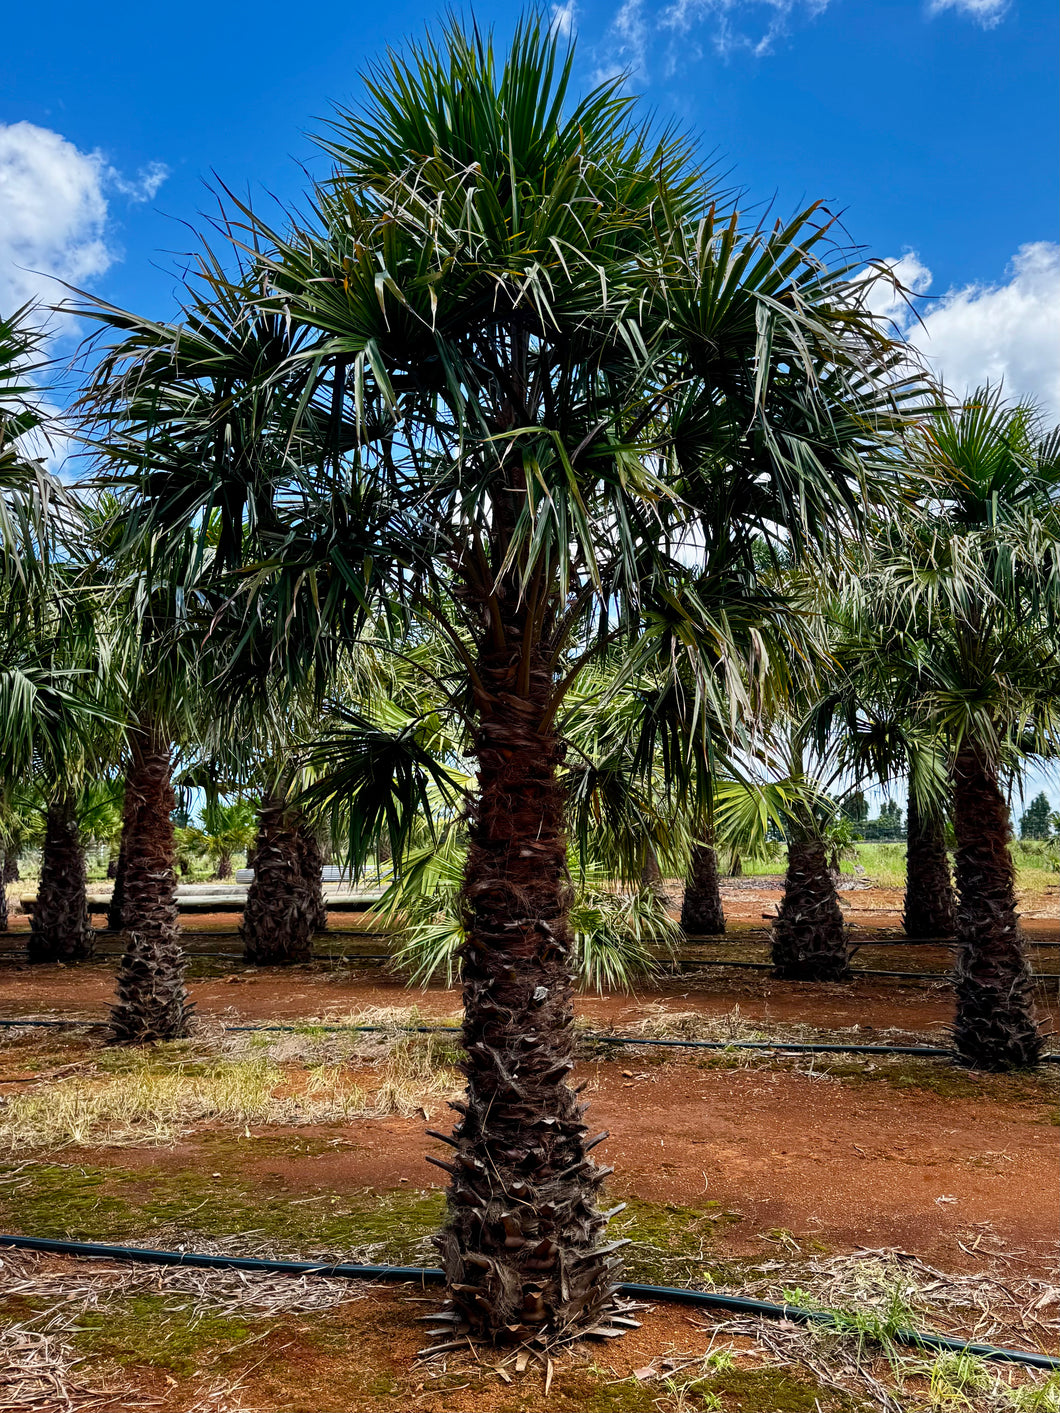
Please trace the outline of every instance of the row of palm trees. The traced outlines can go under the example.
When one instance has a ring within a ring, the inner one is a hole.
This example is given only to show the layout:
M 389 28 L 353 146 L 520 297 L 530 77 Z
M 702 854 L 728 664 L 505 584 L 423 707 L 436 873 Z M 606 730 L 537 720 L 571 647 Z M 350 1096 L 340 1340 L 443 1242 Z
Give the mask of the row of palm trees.
M 372 71 L 360 110 L 338 110 L 319 142 L 331 170 L 274 223 L 232 200 L 221 252 L 202 246 L 178 319 L 158 323 L 86 298 L 79 311 L 95 325 L 77 417 L 95 477 L 40 528 L 46 478 L 16 453 L 6 491 L 4 594 L 17 611 L 5 627 L 3 780 L 69 781 L 117 732 L 126 776 L 122 920 L 129 937 L 112 1025 L 119 1040 L 183 1034 L 188 1015 L 177 932 L 171 810 L 174 745 L 192 739 L 218 755 L 245 741 L 270 765 L 254 885 L 288 900 L 279 940 L 248 899 L 258 961 L 289 960 L 308 933 L 306 895 L 273 860 L 299 857 L 300 811 L 322 816 L 356 869 L 383 843 L 399 879 L 424 879 L 424 860 L 453 836 L 466 1091 L 449 1144 L 449 1211 L 438 1241 L 457 1326 L 484 1337 L 526 1339 L 612 1328 L 618 1252 L 608 1241 L 583 1106 L 572 1088 L 572 875 L 593 851 L 627 880 L 691 845 L 685 928 L 721 926 L 714 842 L 780 824 L 788 840 L 788 881 L 772 944 L 778 974 L 813 980 L 845 976 L 848 954 L 826 847 L 836 780 L 909 776 L 912 808 L 909 928 L 958 937 L 956 1050 L 963 1062 L 998 1069 L 1034 1063 L 1041 1049 L 1017 923 L 1003 783 L 1056 742 L 1057 441 L 989 391 L 954 408 L 870 311 L 871 283 L 819 204 L 786 221 L 750 222 L 686 138 L 645 121 L 617 81 L 574 97 L 571 50 L 531 18 L 504 52 L 455 22 Z M 957 909 L 940 838 L 951 792 L 957 841 Z M 6 711 L 20 690 L 30 710 L 16 726 Z

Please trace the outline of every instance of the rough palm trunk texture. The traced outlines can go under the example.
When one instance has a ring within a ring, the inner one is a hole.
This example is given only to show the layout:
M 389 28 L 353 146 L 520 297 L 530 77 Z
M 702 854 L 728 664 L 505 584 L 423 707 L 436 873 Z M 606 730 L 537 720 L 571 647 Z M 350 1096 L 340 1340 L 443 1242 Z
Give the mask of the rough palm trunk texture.
M 911 938 L 951 938 L 955 934 L 956 904 L 942 819 L 921 813 L 914 792 L 910 790 L 908 799 L 907 828 L 907 876 L 903 920 L 904 933 Z
M 772 959 L 775 976 L 791 980 L 830 981 L 844 979 L 849 973 L 848 954 L 844 923 L 838 902 L 835 880 L 828 867 L 824 841 L 816 839 L 789 842 L 784 892 L 779 911 L 771 929 Z
M 0 850 L 0 932 L 7 932 L 9 927 L 9 913 L 6 889 L 6 851 Z
M 119 968 L 116 1001 L 110 1016 L 111 1038 L 118 1043 L 144 1043 L 182 1038 L 188 1034 L 191 1009 L 184 983 L 185 959 L 179 940 L 179 917 L 176 899 L 172 813 L 175 802 L 171 781 L 171 754 L 169 742 L 150 732 L 133 736 L 131 763 L 126 785 L 126 826 L 123 923 L 128 939 Z
M 959 1060 L 972 1068 L 994 1071 L 1005 1071 L 1037 1065 L 1044 1047 L 1034 1016 L 1031 981 L 1016 912 L 1014 868 L 1009 848 L 1010 831 L 1009 812 L 992 765 L 974 746 L 959 751 L 954 772 L 955 830 L 957 838 L 956 867 L 958 902 L 956 926 L 958 949 L 955 971 L 956 1015 L 953 1040 Z
M 91 928 L 87 901 L 85 860 L 74 799 L 61 796 L 48 807 L 40 880 L 31 920 L 31 930 L 27 945 L 27 956 L 30 963 L 66 962 L 91 957 L 94 949 L 94 933 Z
M 309 962 L 312 957 L 312 933 L 306 891 L 302 874 L 299 840 L 293 817 L 282 799 L 269 797 L 263 801 L 260 813 L 258 838 L 255 849 L 254 876 L 249 888 L 240 932 L 243 940 L 245 961 L 253 965 L 281 966 Z
M 707 843 L 695 843 L 692 848 L 682 907 L 680 923 L 682 930 L 690 936 L 723 934 L 726 929 L 725 919 L 719 887 L 719 873 L 715 849 Z
M 304 819 L 299 818 L 296 825 L 299 848 L 299 860 L 309 924 L 312 933 L 327 930 L 327 912 L 323 889 L 323 857 L 315 834 Z
M 479 767 L 479 794 L 469 822 L 470 842 L 463 895 L 467 938 L 462 957 L 466 1094 L 452 1138 L 453 1160 L 443 1165 L 451 1176 L 447 1219 L 438 1242 L 453 1304 L 452 1321 L 486 1340 L 547 1340 L 589 1330 L 621 1318 L 612 1314 L 618 1243 L 602 1245 L 607 1219 L 596 1206 L 597 1191 L 607 1172 L 589 1160 L 585 1109 L 565 1080 L 572 1068 L 572 994 L 567 917 L 570 895 L 563 827 L 563 797 L 555 775 L 562 748 L 544 720 L 552 682 L 545 668 L 531 673 L 529 690 L 516 688 L 517 649 L 487 655 L 479 670 L 490 695 L 481 708 L 475 746 Z
M 128 842 L 132 826 L 131 821 L 133 813 L 133 794 L 127 782 L 123 802 L 122 828 L 111 896 L 107 913 L 107 925 L 111 931 L 122 931 L 124 924 L 125 882 Z

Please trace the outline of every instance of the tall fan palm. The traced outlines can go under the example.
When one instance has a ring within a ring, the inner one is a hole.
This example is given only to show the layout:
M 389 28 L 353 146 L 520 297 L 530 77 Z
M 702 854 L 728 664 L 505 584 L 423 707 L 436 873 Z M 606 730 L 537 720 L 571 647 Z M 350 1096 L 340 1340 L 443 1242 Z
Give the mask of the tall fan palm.
M 528 22 L 499 60 L 487 39 L 450 26 L 440 47 L 429 41 L 369 76 L 365 111 L 339 114 L 324 143 L 334 170 L 314 191 L 310 215 L 273 232 L 246 211 L 257 255 L 252 279 L 230 283 L 205 266 L 214 324 L 193 301 L 185 328 L 165 329 L 97 310 L 127 337 L 106 356 L 92 398 L 102 422 L 149 386 L 169 430 L 153 437 L 135 514 L 143 535 L 219 522 L 216 566 L 241 571 L 231 585 L 247 622 L 271 627 L 271 662 L 291 678 L 331 663 L 370 616 L 413 636 L 420 621 L 447 636 L 459 665 L 448 693 L 466 722 L 478 778 L 463 887 L 465 1096 L 451 1144 L 449 1212 L 439 1242 L 457 1323 L 489 1338 L 550 1338 L 609 1325 L 617 1257 L 596 1198 L 605 1173 L 590 1161 L 583 1107 L 565 1081 L 573 1065 L 568 878 L 558 716 L 580 671 L 609 647 L 625 654 L 630 670 L 685 657 L 698 695 L 724 696 L 727 586 L 683 568 L 678 557 L 696 501 L 730 480 L 761 488 L 737 499 L 746 518 L 800 535 L 854 515 L 878 446 L 901 420 L 892 348 L 851 300 L 850 266 L 832 263 L 813 209 L 786 225 L 747 231 L 737 213 L 722 218 L 685 142 L 636 126 L 617 82 L 568 102 L 572 57 L 536 22 Z M 200 397 L 219 340 L 213 329 L 235 302 L 232 326 L 249 340 L 271 320 L 280 357 L 243 363 L 226 405 Z M 259 634 L 230 635 L 234 681 L 262 667 Z M 258 411 L 254 440 L 241 435 Z
M 84 859 L 76 816 L 79 773 L 95 752 L 93 739 L 103 718 L 99 696 L 105 651 L 85 604 L 71 593 L 72 546 L 77 542 L 78 509 L 46 469 L 41 456 L 47 441 L 47 427 L 39 406 L 40 328 L 27 306 L 8 318 L 0 318 L 0 796 L 26 790 L 32 783 L 51 796 L 43 853 L 43 870 L 28 951 L 30 961 L 70 960 L 90 955 L 93 940 L 87 912 Z
M 1031 984 L 1017 917 L 1009 812 L 999 777 L 1029 753 L 1056 753 L 1060 692 L 1057 646 L 1060 610 L 1060 432 L 1044 438 L 1029 408 L 1007 406 L 996 392 L 981 390 L 953 409 L 942 410 L 925 423 L 914 445 L 914 464 L 928 479 L 931 521 L 879 536 L 873 562 L 860 566 L 854 591 L 861 600 L 865 636 L 878 635 L 878 671 L 902 686 L 913 683 L 912 708 L 927 730 L 950 743 L 958 888 L 955 1049 L 967 1065 L 1000 1071 L 1036 1063 L 1043 1047 L 1033 1012 Z
M 164 556 L 158 542 L 139 541 L 136 554 L 124 551 L 116 502 L 104 499 L 92 512 L 92 530 L 98 556 L 86 575 L 86 583 L 103 585 L 118 636 L 115 653 L 126 688 L 126 761 L 122 837 L 110 921 L 125 933 L 126 942 L 118 972 L 116 1000 L 109 1017 L 112 1040 L 132 1044 L 180 1038 L 188 1033 L 190 1009 L 184 982 L 185 961 L 179 938 L 173 815 L 176 800 L 172 782 L 176 740 L 191 733 L 199 700 L 203 667 L 198 635 L 190 632 L 195 595 L 185 584 L 189 544 L 166 543 Z

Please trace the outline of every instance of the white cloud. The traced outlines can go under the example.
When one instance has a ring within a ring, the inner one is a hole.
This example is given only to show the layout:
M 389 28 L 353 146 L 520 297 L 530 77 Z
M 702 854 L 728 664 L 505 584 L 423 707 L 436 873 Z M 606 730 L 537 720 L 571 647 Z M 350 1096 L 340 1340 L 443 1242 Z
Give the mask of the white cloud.
M 9 312 L 30 300 L 52 303 L 64 295 L 56 279 L 83 286 L 104 274 L 118 256 L 108 240 L 108 191 L 137 203 L 152 199 L 168 174 L 162 163 L 152 163 L 131 180 L 124 177 L 97 152 L 83 152 L 57 132 L 23 122 L 0 126 L 0 309 Z
M 104 274 L 114 257 L 105 240 L 107 204 L 104 194 L 105 167 L 98 153 L 85 154 L 57 133 L 25 122 L 0 127 L 0 308 L 11 310 L 29 300 L 51 301 L 62 294 L 49 275 L 78 285 Z
M 108 184 L 116 191 L 135 203 L 139 204 L 152 200 L 170 173 L 164 163 L 153 161 L 139 171 L 135 179 L 129 180 L 125 178 L 113 167 L 106 167 L 106 176 Z M 573 3 L 568 8 L 573 12 Z
M 1000 22 L 1009 6 L 1009 0 L 929 0 L 928 13 L 933 16 L 947 10 L 953 10 L 972 19 L 984 28 L 993 28 Z
M 1008 397 L 1034 399 L 1048 418 L 1060 420 L 1060 245 L 1042 241 L 1021 246 L 1006 272 L 1007 280 L 997 284 L 971 284 L 950 290 L 936 301 L 914 300 L 920 321 L 886 275 L 866 271 L 863 277 L 868 284 L 865 304 L 878 316 L 892 320 L 925 357 L 948 388 L 960 395 L 986 382 L 1002 384 Z M 931 272 L 914 252 L 880 263 L 914 295 L 925 295 L 932 282 Z
M 676 31 L 678 35 L 685 36 L 700 22 L 713 20 L 715 24 L 713 43 L 718 52 L 725 56 L 740 50 L 748 51 L 757 58 L 771 52 L 776 41 L 785 34 L 793 17 L 815 18 L 827 8 L 830 0 L 674 0 L 660 15 L 660 28 Z
M 702 58 L 701 29 L 709 28 L 709 41 L 723 58 L 741 51 L 760 58 L 770 53 L 795 18 L 811 19 L 824 12 L 831 0 L 672 0 L 664 6 L 645 7 L 644 0 L 623 0 L 607 29 L 594 77 L 599 83 L 627 70 L 642 83 L 650 80 L 648 68 L 654 45 L 665 36 L 665 51 L 660 68 L 667 77 Z
M 1060 420 L 1060 245 L 1042 241 L 1021 246 L 1011 264 L 1007 283 L 996 285 L 973 284 L 948 292 L 937 304 L 922 311 L 924 328 L 910 328 L 909 338 L 939 370 L 947 385 L 960 392 L 986 381 L 1003 383 L 1008 396 L 1035 398 L 1049 417 Z
M 552 32 L 562 37 L 569 37 L 573 32 L 575 27 L 576 9 L 575 0 L 566 0 L 565 4 L 552 4 L 552 18 L 550 27 Z
M 152 163 L 129 180 L 96 152 L 83 152 L 60 134 L 24 121 L 0 127 L 0 314 L 7 316 L 31 301 L 42 306 L 39 322 L 51 338 L 77 331 L 69 316 L 46 314 L 47 307 L 62 300 L 66 293 L 59 280 L 83 288 L 101 277 L 119 257 L 109 237 L 108 193 L 113 192 L 134 204 L 152 200 L 168 173 L 160 163 Z M 59 474 L 72 446 L 61 409 L 42 394 L 38 404 L 46 425 L 25 439 L 27 453 L 44 459 Z
M 604 55 L 594 74 L 594 82 L 602 83 L 626 71 L 642 79 L 646 77 L 649 30 L 644 14 L 643 0 L 623 0 L 608 29 Z

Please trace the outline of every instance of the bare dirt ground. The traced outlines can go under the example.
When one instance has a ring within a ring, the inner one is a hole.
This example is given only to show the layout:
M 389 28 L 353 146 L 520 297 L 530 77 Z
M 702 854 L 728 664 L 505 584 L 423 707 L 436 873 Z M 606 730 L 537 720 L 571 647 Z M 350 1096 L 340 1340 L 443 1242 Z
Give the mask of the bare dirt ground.
M 816 1291 L 830 1262 L 923 1262 L 956 1289 L 1017 1291 L 962 1306 L 945 1327 L 1034 1349 L 1057 1346 L 1057 1072 L 1011 1077 L 972 1076 L 941 1061 L 854 1056 L 785 1058 L 738 1053 L 662 1054 L 647 1047 L 584 1056 L 576 1077 L 587 1082 L 591 1121 L 611 1135 L 593 1155 L 614 1168 L 607 1196 L 628 1202 L 633 1261 L 645 1263 L 646 1279 L 747 1290 L 766 1279 Z M 72 1296 L 44 1299 L 49 1280 L 72 1291 L 84 1265 L 47 1258 L 27 1273 L 6 1255 L 0 1268 L 0 1322 L 16 1345 L 45 1308 L 55 1327 L 56 1388 L 16 1407 L 191 1410 L 497 1410 L 721 1410 L 725 1413 L 847 1413 L 952 1408 L 999 1410 L 1060 1407 L 1060 1385 L 1037 1404 L 995 1382 L 957 1387 L 948 1403 L 926 1375 L 877 1361 L 862 1375 L 800 1333 L 734 1324 L 659 1305 L 641 1315 L 643 1326 L 615 1345 L 584 1347 L 526 1367 L 458 1353 L 424 1364 L 417 1318 L 437 1300 L 429 1290 L 346 1287 L 324 1313 L 281 1301 L 267 1318 L 239 1306 L 214 1320 L 158 1278 L 157 1288 L 123 1292 L 99 1331 Z M 192 1122 L 162 1142 L 63 1142 L 0 1158 L 0 1223 L 53 1234 L 301 1254 L 374 1252 L 372 1259 L 405 1259 L 437 1220 L 442 1192 L 423 1154 L 443 1151 L 423 1130 L 447 1125 L 443 1098 L 432 1097 L 418 1112 L 323 1123 Z M 872 977 L 827 987 L 775 982 L 767 973 L 713 968 L 664 978 L 634 995 L 577 998 L 578 1016 L 596 1031 L 700 1023 L 724 1033 L 944 1042 L 952 1002 L 947 982 Z M 320 963 L 286 973 L 202 962 L 190 988 L 206 1032 L 221 1037 L 223 1025 L 341 1020 L 374 1008 L 417 1007 L 424 1017 L 454 1017 L 460 995 L 444 987 L 411 993 L 382 969 Z M 71 968 L 21 968 L 14 958 L 0 963 L 0 1016 L 103 1017 L 114 985 L 112 960 Z M 36 1094 L 68 1073 L 104 1074 L 106 1055 L 93 1033 L 21 1032 L 0 1048 L 0 1096 Z M 843 895 L 861 967 L 944 972 L 947 949 L 880 946 L 898 935 L 898 890 L 857 889 Z M 759 959 L 776 891 L 745 880 L 727 896 L 733 945 L 709 954 Z M 1024 924 L 1031 942 L 1060 942 L 1054 896 L 1024 901 Z M 1055 1030 L 1060 1020 L 1054 983 L 1038 994 L 1043 1019 Z M 343 1062 L 344 1075 L 372 1090 L 373 1067 L 355 1058 Z M 1043 947 L 1032 954 L 1037 971 L 1060 971 L 1060 950 Z M 231 932 L 232 917 L 194 918 L 195 932 Z M 69 1335 L 54 1314 L 70 1308 Z M 906 1256 L 865 1257 L 865 1248 Z

